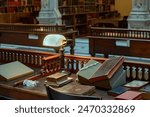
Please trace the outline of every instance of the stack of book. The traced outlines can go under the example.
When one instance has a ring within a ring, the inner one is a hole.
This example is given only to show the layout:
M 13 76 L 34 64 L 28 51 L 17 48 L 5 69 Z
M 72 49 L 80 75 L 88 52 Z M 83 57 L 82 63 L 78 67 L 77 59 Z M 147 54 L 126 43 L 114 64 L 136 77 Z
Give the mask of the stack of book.
M 52 86 L 56 86 L 57 87 L 62 86 L 66 84 L 71 82 L 72 80 L 72 79 L 68 77 L 68 75 L 62 72 L 57 72 L 57 73 L 47 76 L 46 81 L 46 83 Z

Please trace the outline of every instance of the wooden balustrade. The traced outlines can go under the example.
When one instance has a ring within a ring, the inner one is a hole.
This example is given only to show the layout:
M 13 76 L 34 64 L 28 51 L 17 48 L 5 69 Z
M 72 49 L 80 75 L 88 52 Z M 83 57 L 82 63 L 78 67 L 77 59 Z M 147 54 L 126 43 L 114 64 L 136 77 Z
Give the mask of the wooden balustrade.
M 126 76 L 128 80 L 135 80 L 133 79 L 140 80 L 146 80 L 150 81 L 150 63 L 146 63 L 131 61 L 125 61 L 123 64 L 125 71 L 126 69 L 126 73 L 127 75 Z
M 43 66 L 43 60 L 42 60 L 44 57 L 53 56 L 55 55 L 53 53 L 43 52 L 31 51 L 23 50 L 7 49 L 2 49 L 1 47 L 0 52 L 0 62 L 3 63 L 15 61 L 19 61 L 25 64 L 31 66 L 36 67 L 40 68 L 39 67 Z
M 127 80 L 135 80 L 133 79 L 142 80 L 146 80 L 150 81 L 150 64 L 148 63 L 141 62 L 129 61 L 124 61 L 123 65 L 124 69 L 125 71 L 126 69 L 126 76 Z M 105 62 L 103 61 L 107 60 L 107 58 L 103 58 L 89 57 L 74 56 L 70 55 L 66 55 L 65 58 L 65 63 L 66 67 L 65 65 L 66 70 L 72 72 L 70 73 L 74 73 L 79 72 L 77 71 L 81 68 L 91 59 L 101 62 Z
M 89 54 L 90 52 L 91 56 L 95 56 L 96 53 L 103 54 L 106 58 L 110 55 L 120 55 L 137 57 L 150 58 L 150 31 L 148 30 L 140 30 L 130 29 L 112 28 L 106 28 L 94 27 L 90 27 L 90 31 L 89 36 L 87 36 L 89 39 Z
M 90 36 L 96 36 L 100 38 L 104 38 L 108 39 L 108 38 L 112 39 L 110 38 L 123 39 L 131 39 L 129 40 L 133 39 L 137 39 L 135 40 L 140 39 L 144 39 L 149 40 L 150 36 L 150 31 L 148 30 L 140 30 L 130 29 L 114 28 L 104 28 L 94 27 L 90 27 Z
M 51 33 L 60 33 L 64 32 L 65 28 L 65 25 L 52 25 L 36 24 L 10 24 L 6 23 L 8 24 L 2 23 L 4 24 L 0 24 L 0 31 L 3 32 L 11 32 L 26 33 L 36 34 Z
M 61 70 L 61 56 L 58 54 L 44 52 L 26 51 L 7 49 L 0 49 L 0 63 L 7 62 L 18 60 L 27 65 L 36 67 L 41 69 L 42 75 L 44 75 L 44 76 Z M 136 79 L 141 80 L 150 80 L 150 63 L 138 62 L 133 61 L 129 61 L 125 60 L 123 64 L 125 71 L 126 69 L 126 74 L 127 80 L 132 80 Z M 108 59 L 109 58 L 102 58 L 90 57 L 86 57 L 70 55 L 65 55 L 65 70 L 70 72 L 73 73 L 77 73 L 79 69 L 81 69 L 88 61 L 92 59 L 103 63 L 104 61 Z
M 51 74 L 57 72 L 61 70 L 61 57 L 60 59 L 61 56 L 59 54 L 55 54 L 57 55 L 46 57 L 45 57 L 41 60 L 43 60 L 43 65 L 41 70 L 42 70 L 43 75 Z

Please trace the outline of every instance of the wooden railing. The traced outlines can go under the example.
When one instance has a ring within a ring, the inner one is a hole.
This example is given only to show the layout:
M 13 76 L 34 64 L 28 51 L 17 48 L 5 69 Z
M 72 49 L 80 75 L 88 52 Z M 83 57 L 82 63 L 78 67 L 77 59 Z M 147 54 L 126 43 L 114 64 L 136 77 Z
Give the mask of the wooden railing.
M 138 62 L 133 61 L 129 61 L 125 60 L 123 64 L 124 69 L 126 72 L 126 76 L 127 80 L 146 80 L 150 81 L 150 63 Z M 109 58 L 101 58 L 91 57 L 87 57 L 71 55 L 65 55 L 65 70 L 70 72 L 71 73 L 77 73 L 88 61 L 92 59 L 98 61 L 102 63 Z M 46 68 L 45 66 L 45 69 L 44 67 L 45 71 L 50 71 L 52 70 L 53 72 L 53 68 L 50 68 L 54 65 L 56 66 L 55 68 L 56 70 L 54 71 L 59 71 L 61 69 L 60 66 L 61 62 L 60 64 L 60 58 L 61 60 L 60 56 L 58 56 L 56 61 L 55 61 L 53 65 L 50 65 L 53 63 L 50 63 L 52 57 L 45 57 L 44 59 Z
M 48 74 L 53 73 L 59 70 L 60 70 L 60 64 L 59 66 L 60 60 L 60 55 L 58 54 L 51 53 L 45 52 L 29 51 L 22 50 L 24 51 L 20 50 L 8 49 L 2 49 L 1 47 L 0 52 L 0 63 L 6 63 L 14 61 L 19 61 L 28 66 L 34 67 L 35 68 L 39 68 L 41 70 L 41 74 L 45 75 L 45 73 Z M 45 60 L 46 61 L 45 57 L 48 57 L 49 59 L 46 64 Z
M 94 27 L 90 27 L 90 36 L 96 36 L 100 38 L 106 38 L 106 39 L 110 38 L 111 40 L 111 38 L 120 39 L 131 39 L 129 40 L 133 39 L 137 39 L 135 40 L 139 39 L 143 39 L 150 40 L 149 37 L 150 39 L 150 31 L 148 30 L 140 30 L 130 29 L 114 28 L 104 28 Z
M 136 57 L 149 58 L 150 58 L 150 31 L 148 30 L 139 30 L 131 29 L 113 28 L 106 28 L 94 27 L 90 27 L 90 31 L 89 36 L 87 36 L 89 39 L 89 54 L 90 52 L 91 56 L 95 56 L 96 53 L 103 54 L 106 58 L 110 55 L 120 55 Z
M 150 63 L 139 62 L 131 61 L 126 61 L 128 60 L 124 61 L 123 66 L 126 71 L 126 76 L 127 80 L 135 80 L 133 79 L 142 80 L 146 80 L 150 81 Z M 89 57 L 74 56 L 70 55 L 66 55 L 65 58 L 65 63 L 66 67 L 65 65 L 66 70 L 70 71 L 71 73 L 75 73 L 81 68 L 91 59 L 101 62 L 105 62 L 103 61 L 107 60 L 107 58 L 103 58 Z
M 61 56 L 58 54 L 44 52 L 26 51 L 7 49 L 0 49 L 0 63 L 8 62 L 17 60 L 27 65 L 36 67 L 41 69 L 41 72 L 44 76 L 58 71 L 61 70 Z M 133 79 L 141 80 L 145 80 L 150 81 L 150 63 L 138 62 L 133 61 L 129 61 L 125 60 L 123 64 L 124 70 L 126 70 L 126 76 L 127 80 L 135 80 Z M 72 73 L 77 73 L 88 61 L 92 59 L 98 61 L 102 63 L 109 58 L 102 58 L 90 57 L 86 57 L 70 55 L 65 55 L 65 70 L 66 70 Z
M 134 79 L 139 80 L 146 80 L 150 81 L 150 63 L 146 63 L 131 61 L 125 61 L 123 64 L 125 71 L 126 69 L 126 73 L 127 75 L 126 76 L 128 80 L 136 80 Z
M 8 24 L 2 23 L 4 24 L 0 24 L 0 32 L 13 32 L 24 33 L 39 34 L 48 33 L 46 34 L 51 33 L 63 33 L 65 30 L 65 25 L 52 25 L 36 24 L 14 24 L 16 23 L 12 24 Z
M 65 36 L 67 40 L 67 42 L 66 46 L 70 46 L 70 54 L 74 54 L 75 39 L 75 35 L 76 31 L 71 30 L 69 31 L 67 30 L 65 25 L 56 25 L 38 24 L 12 24 L 14 23 L 8 24 L 3 24 L 5 23 L 1 24 L 0 25 L 0 43 L 6 44 L 10 44 L 21 45 L 28 46 L 43 47 L 43 41 L 46 35 L 51 34 L 61 34 Z

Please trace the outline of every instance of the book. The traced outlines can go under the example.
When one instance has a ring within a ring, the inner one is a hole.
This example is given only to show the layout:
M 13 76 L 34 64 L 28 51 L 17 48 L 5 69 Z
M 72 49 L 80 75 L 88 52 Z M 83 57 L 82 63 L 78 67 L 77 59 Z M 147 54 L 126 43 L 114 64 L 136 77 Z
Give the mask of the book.
M 60 82 L 50 82 L 46 80 L 45 83 L 45 84 L 55 87 L 61 87 L 68 84 L 69 83 L 73 81 L 71 77 L 70 79 L 69 76 L 67 79 Z
M 15 62 L 11 62 L 4 64 L 0 65 L 0 80 L 3 80 L 8 81 L 16 79 L 30 74 L 34 73 L 34 70 L 30 68 L 22 63 L 18 61 L 13 61 Z
M 150 82 L 146 81 L 134 80 L 130 82 L 125 84 L 124 86 L 130 88 L 134 90 L 138 90 L 148 84 Z
M 132 91 L 127 91 L 115 97 L 115 100 L 138 100 L 142 99 L 142 92 Z
M 97 81 L 104 80 L 112 78 L 112 77 L 120 67 L 122 64 L 124 60 L 124 58 L 122 57 L 118 57 L 116 58 L 112 58 L 107 60 L 102 63 L 96 62 L 98 61 L 91 60 L 82 68 L 81 68 L 77 74 L 78 74 L 79 79 L 82 78 L 86 79 L 87 80 L 92 83 Z
M 142 98 L 145 100 L 150 100 L 150 84 L 149 84 L 145 86 L 140 89 L 141 90 L 138 90 L 143 92 Z
M 108 91 L 107 92 L 108 95 L 113 96 L 117 96 L 131 89 L 123 86 L 119 86 L 117 87 L 112 89 Z
M 107 60 L 106 60 L 102 63 L 96 62 L 98 61 L 91 60 L 82 68 L 81 69 L 77 74 L 79 82 L 83 84 L 97 86 L 95 87 L 106 89 L 111 89 L 121 85 L 124 85 L 126 82 L 126 74 L 124 69 L 123 68 L 122 64 L 124 60 L 124 58 L 122 57 L 117 57 L 115 58 L 111 58 Z
M 94 93 L 95 91 L 95 86 L 85 85 L 83 85 L 78 83 L 72 82 L 74 83 L 70 83 L 70 85 L 67 85 L 59 89 L 61 92 L 73 94 L 82 95 L 90 95 Z
M 57 72 L 57 73 L 47 76 L 46 80 L 49 82 L 51 82 L 58 83 L 58 84 L 62 82 L 67 80 L 68 78 L 67 74 L 61 72 Z
M 149 84 L 145 86 L 140 89 L 140 91 L 141 91 L 145 92 L 150 93 L 150 84 Z

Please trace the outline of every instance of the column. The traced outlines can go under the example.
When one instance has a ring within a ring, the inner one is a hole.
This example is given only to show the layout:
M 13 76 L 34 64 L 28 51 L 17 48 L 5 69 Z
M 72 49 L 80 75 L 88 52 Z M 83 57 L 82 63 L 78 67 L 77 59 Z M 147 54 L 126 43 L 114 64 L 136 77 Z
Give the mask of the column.
M 58 0 L 41 0 L 41 9 L 39 13 L 39 17 L 37 17 L 38 20 L 40 24 L 50 24 L 54 25 L 56 24 L 60 25 L 62 24 L 61 15 L 61 14 L 58 7 Z
M 149 4 L 149 0 L 132 0 L 132 10 L 128 18 L 128 28 L 131 29 L 150 29 L 150 19 Z

